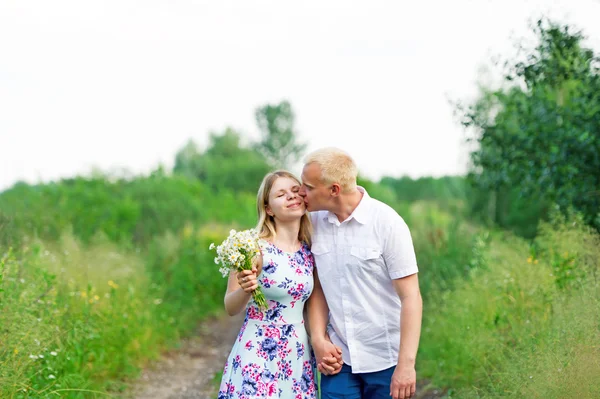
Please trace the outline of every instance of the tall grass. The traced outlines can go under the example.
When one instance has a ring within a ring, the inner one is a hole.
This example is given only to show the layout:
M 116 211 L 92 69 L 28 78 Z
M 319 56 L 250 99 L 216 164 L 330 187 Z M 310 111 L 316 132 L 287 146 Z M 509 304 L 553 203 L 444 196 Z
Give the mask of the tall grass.
M 564 221 L 542 225 L 540 237 L 532 244 L 506 233 L 493 233 L 484 252 L 482 266 L 473 269 L 467 279 L 458 283 L 454 289 L 431 296 L 424 312 L 423 333 L 420 351 L 419 369 L 438 386 L 451 387 L 450 396 L 460 398 L 505 396 L 510 397 L 553 398 L 569 397 L 590 398 L 596 397 L 600 391 L 600 305 L 600 293 L 597 279 L 600 262 L 600 240 L 597 235 L 577 221 Z
M 20 252 L 5 251 L 0 264 L 0 351 L 0 398 L 92 398 L 116 395 L 126 388 L 128 379 L 136 377 L 141 367 L 192 329 L 197 321 L 220 310 L 225 282 L 215 268 L 207 245 L 225 235 L 222 229 L 196 230 L 188 225 L 177 236 L 170 233 L 154 239 L 152 250 L 145 254 L 124 250 L 101 236 L 96 236 L 91 244 L 85 246 L 71 234 L 64 234 L 56 243 L 33 241 L 25 245 Z
M 4 327 L 0 334 L 3 345 L 0 355 L 0 397 L 9 398 L 39 397 L 59 397 L 88 398 L 97 396 L 96 392 L 120 387 L 105 385 L 106 380 L 130 374 L 138 365 L 135 360 L 147 351 L 153 352 L 158 339 L 151 334 L 150 322 L 154 304 L 153 299 L 144 288 L 148 286 L 141 259 L 135 255 L 119 252 L 110 242 L 84 248 L 70 235 L 64 235 L 59 243 L 47 245 L 41 242 L 31 242 L 16 256 L 10 252 L 4 255 L 0 323 Z
M 399 204 L 396 209 L 403 217 L 410 228 L 420 272 L 420 286 L 423 297 L 427 300 L 430 294 L 451 289 L 457 281 L 461 281 L 468 275 L 472 268 L 477 267 L 481 261 L 481 249 L 486 239 L 486 232 L 480 230 L 466 221 L 459 214 L 446 212 L 434 202 L 428 201 L 419 201 L 409 204 Z

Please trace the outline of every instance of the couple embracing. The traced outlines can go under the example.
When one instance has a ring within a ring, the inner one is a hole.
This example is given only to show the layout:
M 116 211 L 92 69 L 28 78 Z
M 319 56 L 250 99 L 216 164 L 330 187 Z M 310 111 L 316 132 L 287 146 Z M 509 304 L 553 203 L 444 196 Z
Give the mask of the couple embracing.
M 318 398 L 317 369 L 320 373 L 320 398 L 371 399 L 387 398 L 404 399 L 414 397 L 416 386 L 415 364 L 421 328 L 422 307 L 416 258 L 409 229 L 403 219 L 389 206 L 371 197 L 357 182 L 357 166 L 348 154 L 336 148 L 323 148 L 306 156 L 300 182 L 292 173 L 281 171 L 269 173 L 263 180 L 257 195 L 258 225 L 262 255 L 256 257 L 253 269 L 230 274 L 224 302 L 228 314 L 233 315 L 245 310 L 246 317 L 225 366 L 218 399 L 280 398 L 301 399 Z M 267 300 L 269 309 L 260 309 L 252 299 L 252 292 L 260 286 Z

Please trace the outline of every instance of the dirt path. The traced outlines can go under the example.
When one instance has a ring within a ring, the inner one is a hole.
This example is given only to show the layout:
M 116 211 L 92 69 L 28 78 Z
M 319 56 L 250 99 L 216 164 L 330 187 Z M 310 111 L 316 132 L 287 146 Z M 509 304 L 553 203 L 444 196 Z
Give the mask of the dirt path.
M 218 383 L 214 381 L 214 376 L 222 370 L 226 359 L 238 333 L 243 321 L 243 313 L 235 317 L 226 316 L 204 322 L 198 329 L 197 335 L 184 341 L 180 349 L 167 353 L 163 358 L 150 368 L 144 371 L 140 379 L 132 388 L 128 397 L 134 399 L 215 399 Z M 444 393 L 428 387 L 426 382 L 419 381 L 416 399 L 435 399 L 444 397 Z
M 167 354 L 150 369 L 143 372 L 139 381 L 132 389 L 131 397 L 135 399 L 215 399 L 217 384 L 214 380 L 215 375 L 222 370 L 227 357 L 243 322 L 244 315 L 242 312 L 239 316 L 233 317 L 225 316 L 205 322 L 199 326 L 197 335 L 184 341 L 180 349 Z

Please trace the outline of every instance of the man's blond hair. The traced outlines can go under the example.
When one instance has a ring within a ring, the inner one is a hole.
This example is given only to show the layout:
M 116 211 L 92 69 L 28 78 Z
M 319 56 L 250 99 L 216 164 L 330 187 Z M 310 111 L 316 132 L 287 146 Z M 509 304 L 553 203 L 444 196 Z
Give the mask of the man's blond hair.
M 358 173 L 357 167 L 353 159 L 347 153 L 340 149 L 333 147 L 326 147 L 312 152 L 307 155 L 304 160 L 306 165 L 313 164 L 317 164 L 321 170 L 321 176 L 320 181 L 326 184 L 338 183 L 344 193 L 354 190 L 357 186 L 356 181 Z

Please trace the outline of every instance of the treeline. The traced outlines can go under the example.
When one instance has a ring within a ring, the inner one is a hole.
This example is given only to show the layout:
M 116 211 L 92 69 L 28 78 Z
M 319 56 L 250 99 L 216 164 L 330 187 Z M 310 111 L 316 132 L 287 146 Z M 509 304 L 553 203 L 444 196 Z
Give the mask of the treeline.
M 31 185 L 20 183 L 0 194 L 0 246 L 18 246 L 25 237 L 34 237 L 46 240 L 56 239 L 63 231 L 68 231 L 87 244 L 97 233 L 106 236 L 109 240 L 127 247 L 144 247 L 153 237 L 169 232 L 179 231 L 187 223 L 198 224 L 235 224 L 248 227 L 256 222 L 255 200 L 260 179 L 253 179 L 241 170 L 236 175 L 239 183 L 222 184 L 219 188 L 210 185 L 210 177 L 204 180 L 186 177 L 176 172 L 167 174 L 159 169 L 148 176 L 141 176 L 131 179 L 114 179 L 109 176 L 78 177 L 45 184 Z M 459 177 L 429 178 L 413 179 L 408 178 L 394 179 L 386 176 L 380 183 L 361 178 L 358 182 L 367 188 L 371 195 L 387 202 L 396 207 L 420 200 L 439 201 L 441 208 L 447 209 L 452 204 L 460 204 L 464 199 L 465 178 Z M 228 168 L 227 160 L 220 163 L 224 169 Z
M 144 247 L 152 238 L 168 232 L 179 231 L 186 223 L 201 224 L 213 223 L 251 225 L 255 218 L 255 197 L 252 193 L 227 190 L 214 191 L 201 182 L 177 175 L 169 176 L 159 173 L 155 173 L 147 177 L 139 177 L 129 180 L 112 180 L 105 177 L 79 177 L 46 184 L 34 185 L 18 184 L 0 195 L 0 229 L 4 230 L 0 237 L 0 243 L 4 246 L 16 246 L 27 237 L 53 241 L 65 231 L 70 231 L 83 242 L 88 243 L 97 233 L 106 236 L 110 241 L 130 247 Z

